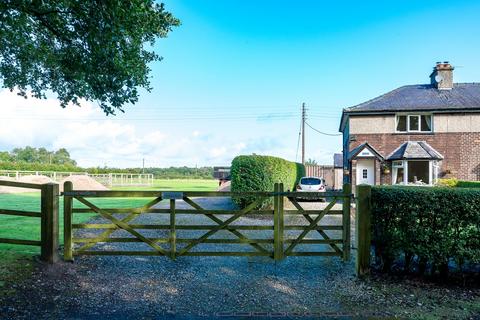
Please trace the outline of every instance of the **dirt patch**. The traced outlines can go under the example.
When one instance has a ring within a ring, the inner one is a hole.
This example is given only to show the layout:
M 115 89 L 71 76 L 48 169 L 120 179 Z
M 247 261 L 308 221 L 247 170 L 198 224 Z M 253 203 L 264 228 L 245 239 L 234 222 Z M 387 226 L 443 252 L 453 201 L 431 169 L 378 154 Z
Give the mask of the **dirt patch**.
M 16 180 L 14 178 L 8 177 L 0 177 L 0 180 L 9 181 L 16 181 L 25 183 L 40 184 L 44 184 L 54 182 L 52 179 L 46 176 L 40 175 L 26 175 L 28 176 L 23 176 Z M 20 193 L 39 192 L 39 190 L 38 189 L 34 189 L 22 188 L 12 187 L 0 186 L 0 193 Z
M 72 175 L 61 180 L 60 183 L 60 192 L 63 192 L 64 184 L 67 181 L 71 181 L 73 184 L 73 189 L 76 190 L 89 190 L 96 191 L 109 190 L 109 189 L 89 176 L 83 175 Z

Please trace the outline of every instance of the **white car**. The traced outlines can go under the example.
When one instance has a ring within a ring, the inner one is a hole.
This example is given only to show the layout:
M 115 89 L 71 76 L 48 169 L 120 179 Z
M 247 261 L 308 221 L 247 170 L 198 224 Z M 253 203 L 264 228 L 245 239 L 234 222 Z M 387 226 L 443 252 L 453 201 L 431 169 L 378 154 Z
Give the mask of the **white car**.
M 305 177 L 301 178 L 298 185 L 297 186 L 296 190 L 300 192 L 325 192 L 326 188 L 325 179 L 317 177 Z

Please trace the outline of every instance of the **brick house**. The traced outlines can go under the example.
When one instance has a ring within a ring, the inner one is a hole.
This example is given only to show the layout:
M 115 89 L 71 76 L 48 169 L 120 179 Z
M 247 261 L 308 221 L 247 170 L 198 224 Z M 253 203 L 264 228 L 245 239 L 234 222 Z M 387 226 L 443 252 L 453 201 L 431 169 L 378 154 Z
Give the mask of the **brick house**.
M 440 177 L 454 177 L 465 180 L 480 180 L 480 83 L 453 83 L 453 67 L 447 62 L 436 64 L 430 76 L 431 84 L 409 85 L 401 87 L 371 100 L 343 110 L 340 129 L 343 134 L 343 149 L 344 183 L 361 184 L 405 184 L 432 185 Z

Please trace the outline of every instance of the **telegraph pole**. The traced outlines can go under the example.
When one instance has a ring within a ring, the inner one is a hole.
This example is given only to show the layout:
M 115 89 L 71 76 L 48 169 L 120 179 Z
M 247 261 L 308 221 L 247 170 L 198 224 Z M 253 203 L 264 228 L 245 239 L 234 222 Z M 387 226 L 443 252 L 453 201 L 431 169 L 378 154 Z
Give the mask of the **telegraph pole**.
M 305 103 L 303 103 L 302 106 L 302 130 L 301 128 L 302 136 L 302 163 L 304 166 L 305 162 L 305 126 L 306 114 Z
M 143 157 L 142 162 L 142 172 L 144 175 L 145 171 L 145 160 Z

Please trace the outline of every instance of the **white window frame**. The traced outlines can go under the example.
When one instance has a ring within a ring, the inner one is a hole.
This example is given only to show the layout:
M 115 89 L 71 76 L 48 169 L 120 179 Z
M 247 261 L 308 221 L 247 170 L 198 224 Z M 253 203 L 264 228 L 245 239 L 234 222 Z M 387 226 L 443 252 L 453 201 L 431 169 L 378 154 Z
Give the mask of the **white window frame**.
M 429 113 L 423 113 L 407 114 L 401 113 L 403 114 L 396 114 L 395 117 L 395 132 L 398 133 L 432 133 L 433 131 L 433 114 Z M 430 130 L 428 131 L 422 131 L 421 128 L 421 116 L 430 116 Z M 397 130 L 398 126 L 399 118 L 401 116 L 406 116 L 406 131 L 399 131 Z M 410 130 L 410 118 L 412 117 L 418 117 L 418 125 L 417 130 Z
M 408 162 L 421 161 L 429 161 L 429 174 L 428 172 L 429 180 L 427 185 L 431 186 L 435 184 L 438 180 L 439 166 L 437 160 L 399 160 L 392 162 L 392 185 L 396 185 L 395 181 L 397 180 L 398 172 L 398 168 L 403 168 L 403 183 L 400 185 L 408 185 Z
M 420 131 L 421 127 L 421 115 L 416 114 L 414 115 L 408 115 L 407 118 L 407 132 L 422 132 Z M 416 117 L 418 120 L 418 125 L 416 130 L 410 128 L 411 120 L 412 117 Z
M 393 161 L 392 164 L 392 184 L 396 185 L 395 181 L 396 182 L 398 175 L 398 169 L 403 168 L 403 183 L 401 184 L 406 184 L 406 177 L 408 177 L 406 174 L 406 164 L 405 166 L 406 161 L 402 160 L 398 161 Z

